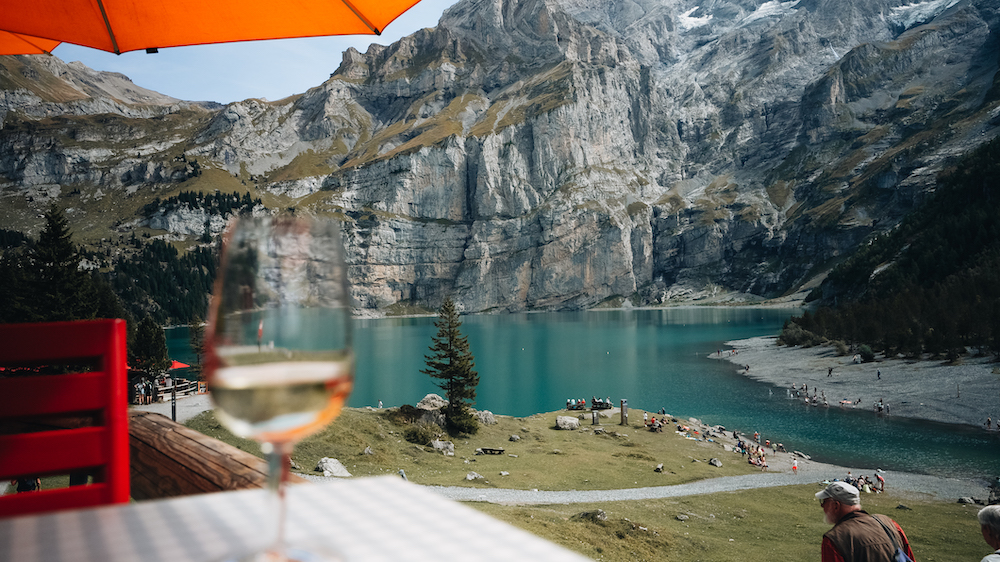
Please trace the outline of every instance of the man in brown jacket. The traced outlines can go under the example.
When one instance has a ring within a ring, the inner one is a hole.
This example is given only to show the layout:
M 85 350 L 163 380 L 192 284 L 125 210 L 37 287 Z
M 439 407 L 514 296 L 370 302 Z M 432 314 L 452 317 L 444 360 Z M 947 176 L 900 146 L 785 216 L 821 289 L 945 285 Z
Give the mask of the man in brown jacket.
M 884 515 L 873 516 L 861 509 L 859 491 L 852 485 L 840 481 L 832 483 L 816 495 L 825 514 L 826 522 L 835 526 L 823 536 L 822 547 L 822 562 L 894 562 L 897 548 L 901 549 L 911 560 L 915 560 L 906 535 L 897 523 Z

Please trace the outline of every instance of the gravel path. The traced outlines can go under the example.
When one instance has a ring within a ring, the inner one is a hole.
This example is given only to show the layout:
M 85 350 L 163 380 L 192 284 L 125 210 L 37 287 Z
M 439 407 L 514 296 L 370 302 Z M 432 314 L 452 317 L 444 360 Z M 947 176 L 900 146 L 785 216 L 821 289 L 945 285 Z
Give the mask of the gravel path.
M 183 423 L 202 412 L 213 408 L 210 398 L 208 394 L 197 395 L 178 397 L 176 404 L 177 423 Z M 166 400 L 152 404 L 146 405 L 130 405 L 130 409 L 158 413 L 170 418 L 172 414 L 173 407 L 169 395 Z
M 863 469 L 853 469 L 820 463 L 802 462 L 798 474 L 773 472 L 716 478 L 678 485 L 654 487 L 588 491 L 547 491 L 428 486 L 430 490 L 457 501 L 479 501 L 501 504 L 557 504 L 590 503 L 655 499 L 799 484 L 817 483 L 817 492 L 821 481 L 844 477 L 849 469 L 855 475 L 864 474 Z M 888 489 L 901 496 L 907 497 L 952 501 L 964 496 L 985 499 L 989 496 L 987 483 L 889 471 L 884 474 Z

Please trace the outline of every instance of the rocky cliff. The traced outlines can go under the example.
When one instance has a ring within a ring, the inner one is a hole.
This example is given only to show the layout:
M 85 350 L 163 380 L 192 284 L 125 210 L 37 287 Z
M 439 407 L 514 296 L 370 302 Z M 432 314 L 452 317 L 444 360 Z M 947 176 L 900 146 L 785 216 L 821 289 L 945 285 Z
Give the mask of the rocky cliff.
M 934 187 L 934 175 L 961 154 L 998 134 L 1000 0 L 935 0 L 915 4 L 897 0 L 689 1 L 659 0 L 462 0 L 444 13 L 439 26 L 363 53 L 350 49 L 331 79 L 301 95 L 276 102 L 249 100 L 218 108 L 172 100 L 126 85 L 127 78 L 89 91 L 60 74 L 76 67 L 34 57 L 7 58 L 1 63 L 0 220 L 30 232 L 42 205 L 58 197 L 91 239 L 113 239 L 115 232 L 140 226 L 181 238 L 221 227 L 221 220 L 145 217 L 138 210 L 151 199 L 184 190 L 249 191 L 273 208 L 298 206 L 345 222 L 355 294 L 361 307 L 381 310 L 401 302 L 434 308 L 447 293 L 467 312 L 578 308 L 629 299 L 635 304 L 657 304 L 734 293 L 748 300 L 785 294 L 801 286 L 877 231 L 891 228 Z

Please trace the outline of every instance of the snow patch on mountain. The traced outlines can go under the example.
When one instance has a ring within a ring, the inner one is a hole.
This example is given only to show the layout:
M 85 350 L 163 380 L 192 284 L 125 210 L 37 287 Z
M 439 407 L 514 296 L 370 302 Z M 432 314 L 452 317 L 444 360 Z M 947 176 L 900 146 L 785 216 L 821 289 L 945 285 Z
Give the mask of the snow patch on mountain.
M 916 3 L 892 8 L 889 20 L 905 28 L 909 28 L 916 24 L 927 22 L 949 8 L 956 4 L 961 0 L 931 0 L 931 1 Z
M 800 0 L 795 0 L 787 2 L 781 2 L 777 0 L 771 0 L 762 4 L 752 13 L 747 16 L 742 22 L 744 25 L 761 19 L 780 17 L 792 12 Z
M 695 7 L 678 16 L 678 25 L 682 30 L 686 31 L 706 25 L 709 23 L 713 16 L 711 14 L 701 17 L 692 17 L 692 14 L 701 9 L 700 7 Z

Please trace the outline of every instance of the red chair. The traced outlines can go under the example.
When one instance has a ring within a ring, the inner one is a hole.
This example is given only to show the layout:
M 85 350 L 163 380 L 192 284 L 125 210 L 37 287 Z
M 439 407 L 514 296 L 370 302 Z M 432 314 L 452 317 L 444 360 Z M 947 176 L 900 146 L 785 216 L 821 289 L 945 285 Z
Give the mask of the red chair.
M 81 473 L 93 475 L 93 483 L 35 492 L 12 493 L 0 496 L 0 517 L 125 502 L 129 501 L 129 443 L 127 410 L 126 323 L 121 319 L 48 323 L 0 325 L 0 416 L 0 483 L 15 478 Z M 79 365 L 88 363 L 95 365 L 93 371 L 51 375 L 17 374 L 18 370 L 57 365 Z M 91 422 L 87 427 L 74 427 L 65 420 L 74 417 Z

